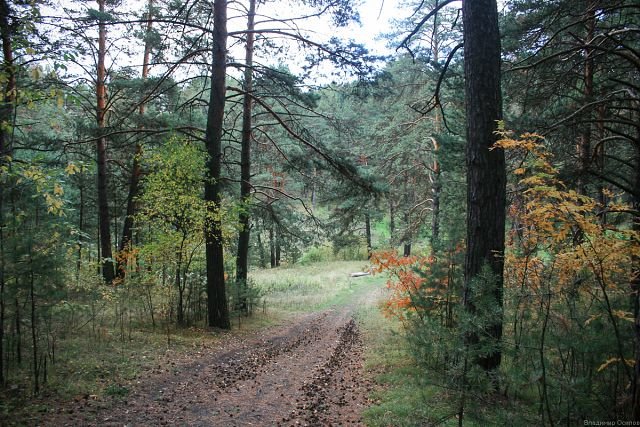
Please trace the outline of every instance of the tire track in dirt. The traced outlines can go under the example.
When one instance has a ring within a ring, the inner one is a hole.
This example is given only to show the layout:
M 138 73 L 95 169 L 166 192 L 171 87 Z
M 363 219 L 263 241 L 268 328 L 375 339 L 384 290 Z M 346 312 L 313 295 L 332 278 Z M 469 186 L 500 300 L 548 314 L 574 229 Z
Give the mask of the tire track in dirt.
M 43 421 L 40 425 L 133 426 L 175 425 L 180 426 L 295 426 L 362 425 L 361 412 L 368 404 L 368 396 L 371 386 L 363 370 L 363 344 L 354 316 L 356 304 L 369 304 L 374 301 L 369 292 L 351 305 L 296 317 L 291 324 L 262 330 L 240 340 L 231 338 L 219 348 L 200 353 L 184 361 L 174 361 L 167 367 L 160 366 L 146 378 L 142 379 L 125 401 L 103 402 L 80 401 L 72 408 L 66 408 Z

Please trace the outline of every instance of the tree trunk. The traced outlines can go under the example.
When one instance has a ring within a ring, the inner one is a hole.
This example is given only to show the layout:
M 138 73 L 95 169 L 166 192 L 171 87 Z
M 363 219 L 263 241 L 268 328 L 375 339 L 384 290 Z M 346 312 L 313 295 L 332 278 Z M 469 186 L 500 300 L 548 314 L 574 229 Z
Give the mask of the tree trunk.
M 635 356 L 634 379 L 632 386 L 633 418 L 636 421 L 640 421 L 640 257 L 633 257 L 632 262 L 631 287 L 635 322 L 634 321 L 635 344 Z M 633 230 L 640 233 L 640 194 L 640 138 L 636 143 L 635 149 L 637 162 L 636 167 L 635 185 L 633 199 L 633 212 L 634 210 L 633 226 Z
M 133 241 L 133 228 L 136 209 L 135 199 L 139 193 L 139 189 L 141 176 L 141 160 L 143 152 L 142 144 L 137 142 L 132 162 L 131 176 L 129 182 L 129 190 L 127 198 L 127 207 L 122 232 L 122 237 L 120 242 L 119 251 L 122 252 L 131 248 Z M 148 78 L 150 57 L 152 48 L 150 38 L 153 22 L 152 12 L 154 0 L 148 0 L 148 4 L 145 45 L 143 57 L 142 73 L 141 76 L 143 81 Z M 125 278 L 127 263 L 129 258 L 125 256 L 120 258 L 117 273 L 119 278 Z M 146 102 L 141 101 L 138 112 L 140 116 L 144 115 L 146 108 Z
M 97 181 L 100 240 L 100 245 L 102 261 L 102 275 L 106 283 L 111 283 L 115 277 L 111 239 L 109 206 L 108 205 L 108 181 L 107 158 L 107 141 L 104 135 L 106 124 L 107 98 L 106 87 L 106 68 L 105 64 L 106 50 L 106 24 L 100 19 L 98 26 L 98 55 L 96 89 L 97 102 L 96 107 L 96 115 L 98 132 L 97 139 L 97 168 L 98 172 Z M 106 0 L 97 0 L 100 13 L 105 13 L 105 6 Z
M 365 231 L 366 239 L 367 255 L 367 259 L 371 259 L 372 245 L 371 224 L 370 216 L 368 212 L 365 215 Z
M 433 152 L 434 158 L 432 167 L 433 171 L 432 188 L 432 225 L 431 246 L 433 250 L 438 245 L 440 228 L 440 196 L 442 187 L 441 178 L 441 173 L 440 164 L 438 159 L 438 155 L 440 147 L 436 139 L 432 137 L 433 147 Z M 438 123 L 438 114 L 436 118 L 436 123 Z
M 8 3 L 4 0 L 0 0 L 0 37 L 2 44 L 3 60 L 0 71 L 7 79 L 2 89 L 0 104 L 0 174 L 4 174 L 3 170 L 10 156 L 12 156 L 12 147 L 10 131 L 13 127 L 12 113 L 15 105 L 16 87 L 16 79 L 12 45 L 11 29 L 8 19 L 10 15 L 10 9 Z M 5 370 L 4 361 L 4 336 L 6 267 L 4 240 L 5 222 L 4 208 L 5 190 L 6 183 L 0 186 L 0 387 L 5 384 L 4 374 Z
M 256 233 L 258 244 L 259 253 L 260 259 L 260 264 L 261 268 L 265 268 L 267 267 L 266 260 L 266 255 L 264 245 L 262 239 L 262 231 L 261 229 Z
M 253 65 L 254 27 L 256 0 L 250 0 L 249 5 L 245 59 L 244 82 L 243 113 L 241 151 L 241 174 L 240 195 L 242 206 L 239 216 L 239 223 L 240 229 L 238 239 L 238 246 L 236 262 L 236 283 L 240 296 L 237 309 L 246 314 L 248 313 L 247 294 L 246 296 L 250 234 L 250 221 L 249 206 L 251 195 L 251 173 L 252 113 L 252 93 Z
M 403 256 L 405 257 L 409 257 L 411 254 L 412 245 L 411 242 L 405 242 L 403 248 Z
M 411 248 L 412 244 L 411 239 L 411 223 L 410 225 L 411 219 L 409 213 L 405 211 L 404 216 L 404 220 L 406 226 L 405 237 L 403 244 L 403 256 L 408 258 L 411 254 Z
M 390 214 L 389 228 L 390 236 L 389 241 L 391 246 L 394 246 L 395 228 L 395 207 L 392 199 L 389 199 L 389 216 Z
M 29 292 L 31 307 L 31 335 L 32 341 L 33 367 L 32 365 L 33 373 L 33 388 L 34 394 L 39 394 L 39 369 L 38 358 L 37 325 L 35 291 L 35 275 L 34 271 L 31 244 L 29 243 L 28 253 L 29 271 Z
M 276 226 L 275 233 L 275 267 L 279 267 L 281 263 L 281 233 L 280 229 Z
M 579 164 L 578 171 L 577 191 L 581 194 L 586 195 L 588 191 L 587 186 L 587 182 L 591 160 L 591 120 L 586 120 L 583 124 L 578 140 L 578 144 L 577 151 Z M 584 49 L 585 60 L 584 65 L 583 82 L 584 86 L 583 91 L 583 104 L 587 104 L 591 102 L 594 92 L 594 68 L 593 49 L 588 47 Z M 584 41 L 586 45 L 593 39 L 595 28 L 595 5 L 589 0 L 585 14 L 586 36 Z
M 219 213 L 221 206 L 221 182 L 222 140 L 226 87 L 227 15 L 227 0 L 215 0 L 213 8 L 214 20 L 213 61 L 212 65 L 211 86 L 206 128 L 205 138 L 208 155 L 207 164 L 207 175 L 205 183 L 205 200 L 207 204 L 208 217 L 206 221 L 205 232 L 208 306 L 208 326 L 230 329 L 229 313 L 226 295 L 223 253 L 222 225 Z
M 500 149 L 491 149 L 496 141 L 497 121 L 502 119 L 502 107 L 500 83 L 501 48 L 498 21 L 497 5 L 495 0 L 463 1 L 465 93 L 466 101 L 467 137 L 466 159 L 467 171 L 467 251 L 465 261 L 465 281 L 463 304 L 468 313 L 476 313 L 476 306 L 472 298 L 471 285 L 474 278 L 480 273 L 483 266 L 488 265 L 496 277 L 495 286 L 491 293 L 501 308 L 503 303 L 503 277 L 505 233 L 506 177 L 504 152 Z M 487 371 L 499 368 L 501 361 L 501 351 L 497 349 L 477 358 L 476 362 Z M 502 339 L 502 318 L 498 318 L 489 328 L 488 332 L 497 343 Z M 478 341 L 478 333 L 471 333 L 467 342 L 472 344 Z
M 177 255 L 177 260 L 176 264 L 175 273 L 174 284 L 178 292 L 177 315 L 177 323 L 181 326 L 185 326 L 184 305 L 184 284 L 181 280 L 182 276 L 181 274 L 182 270 L 182 251 L 181 249 Z
M 270 258 L 270 267 L 275 269 L 276 265 L 276 253 L 275 246 L 276 248 L 275 239 L 274 226 L 272 223 L 269 230 L 269 236 Z

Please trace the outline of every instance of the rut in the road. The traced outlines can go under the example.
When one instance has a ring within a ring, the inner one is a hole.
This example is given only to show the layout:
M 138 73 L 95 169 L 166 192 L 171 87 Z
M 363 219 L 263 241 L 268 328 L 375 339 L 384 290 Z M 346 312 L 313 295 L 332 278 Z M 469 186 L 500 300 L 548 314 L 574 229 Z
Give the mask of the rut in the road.
M 142 379 L 124 402 L 82 402 L 42 421 L 41 425 L 155 426 L 159 425 L 208 426 L 336 425 L 361 424 L 360 414 L 367 403 L 368 383 L 363 379 L 362 364 L 362 344 L 356 323 L 351 316 L 351 309 L 345 307 L 297 317 L 291 326 L 282 326 L 256 332 L 253 338 L 230 337 L 221 348 L 195 354 L 183 362 L 173 361 L 166 367 L 159 366 L 148 378 Z
M 359 384 L 345 380 L 345 366 L 349 361 L 360 360 L 360 355 L 359 347 L 362 343 L 355 320 L 351 319 L 347 324 L 339 328 L 339 341 L 328 360 L 314 374 L 311 382 L 305 382 L 302 387 L 303 399 L 291 416 L 282 421 L 303 421 L 311 425 L 329 425 L 334 420 L 336 408 L 345 407 L 356 399 L 355 390 Z

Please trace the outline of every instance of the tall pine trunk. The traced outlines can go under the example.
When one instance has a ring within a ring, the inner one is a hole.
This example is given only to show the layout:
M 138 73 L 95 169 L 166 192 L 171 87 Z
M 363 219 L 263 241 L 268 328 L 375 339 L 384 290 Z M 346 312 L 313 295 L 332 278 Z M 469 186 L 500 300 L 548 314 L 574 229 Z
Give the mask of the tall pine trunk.
M 506 185 L 505 158 L 503 150 L 491 148 L 496 141 L 497 121 L 502 119 L 502 108 L 500 78 L 501 48 L 498 21 L 497 5 L 495 0 L 463 1 L 465 94 L 467 126 L 467 144 L 466 155 L 467 177 L 467 250 L 465 262 L 465 284 L 463 302 L 465 309 L 472 314 L 476 312 L 476 304 L 472 297 L 472 282 L 487 264 L 495 276 L 491 293 L 501 309 L 503 302 L 503 269 L 504 265 Z M 498 368 L 501 362 L 501 351 L 497 348 L 476 358 L 475 362 L 484 369 L 488 371 Z M 498 343 L 502 338 L 502 318 L 497 318 L 486 331 Z M 479 341 L 478 333 L 470 333 L 467 338 L 470 345 Z
M 222 226 L 220 214 L 222 197 L 221 178 L 222 148 L 222 140 L 226 87 L 227 15 L 227 0 L 215 0 L 213 8 L 214 18 L 213 62 L 211 69 L 211 87 L 206 126 L 205 141 L 208 155 L 207 164 L 207 175 L 205 183 L 205 198 L 208 216 L 206 220 L 205 231 L 207 282 L 208 308 L 208 326 L 229 329 L 230 325 L 229 313 L 226 295 L 224 271 Z
M 635 358 L 634 377 L 632 387 L 633 419 L 640 422 L 640 257 L 633 257 L 632 262 L 631 287 L 634 317 L 635 353 Z M 633 199 L 633 209 L 634 213 L 633 224 L 633 230 L 640 233 L 640 136 L 636 141 L 635 147 L 636 157 L 636 165 L 634 190 Z
M 442 187 L 441 178 L 441 172 L 440 163 L 438 158 L 440 146 L 436 138 L 432 138 L 434 161 L 433 159 L 432 172 L 432 221 L 431 246 L 433 250 L 438 243 L 440 231 L 440 199 Z M 437 128 L 439 114 L 436 114 L 436 132 L 438 132 L 438 126 Z
M 97 146 L 97 169 L 98 173 L 97 181 L 100 244 L 102 263 L 102 276 L 107 283 L 111 283 L 115 277 L 111 238 L 109 205 L 108 204 L 108 179 L 107 156 L 107 140 L 105 135 L 107 104 L 105 59 L 106 55 L 106 24 L 101 17 L 98 26 L 98 51 L 96 91 Z M 106 0 L 98 0 L 99 10 L 101 14 L 105 13 Z
M 16 86 L 16 79 L 12 43 L 11 27 L 8 20 L 10 9 L 8 3 L 4 0 L 0 0 L 0 37 L 2 44 L 3 60 L 0 71 L 6 78 L 5 83 L 1 88 L 0 113 L 0 174 L 4 173 L 4 168 L 12 154 L 11 132 L 13 121 L 13 112 L 15 104 Z M 0 386 L 4 385 L 5 381 L 4 374 L 5 370 L 4 363 L 4 332 L 5 310 L 6 265 L 5 252 L 5 222 L 4 207 L 6 184 L 1 184 L 0 189 Z
M 236 284 L 240 292 L 240 296 L 237 308 L 246 314 L 248 310 L 247 297 L 247 282 L 250 236 L 250 221 L 249 204 L 251 196 L 251 154 L 252 132 L 252 113 L 253 65 L 254 27 L 256 0 L 250 0 L 248 15 L 244 78 L 243 116 L 242 127 L 241 154 L 241 173 L 240 196 L 243 207 L 239 216 L 239 223 L 240 227 L 236 263 Z
M 133 233 L 134 219 L 136 208 L 136 204 L 135 200 L 139 192 L 141 174 L 141 160 L 143 152 L 142 144 L 138 141 L 132 161 L 131 175 L 129 182 L 129 190 L 127 198 L 127 205 L 122 232 L 122 237 L 120 242 L 119 251 L 122 252 L 130 248 L 133 241 Z M 154 0 L 148 0 L 148 5 L 145 44 L 141 77 L 143 81 L 148 78 L 150 57 L 151 53 L 151 41 L 150 36 L 152 28 L 153 22 L 152 12 Z M 124 256 L 119 259 L 118 272 L 118 277 L 124 278 L 129 257 Z M 138 113 L 141 117 L 144 116 L 146 108 L 146 102 L 142 100 L 139 107 Z
M 591 129 L 591 121 L 587 120 L 583 123 L 578 140 L 577 152 L 579 164 L 578 170 L 577 191 L 585 196 L 588 192 L 587 185 L 589 171 L 591 164 L 591 142 L 592 138 Z M 588 47 L 584 49 L 583 92 L 583 104 L 587 104 L 591 102 L 594 94 L 594 50 Z M 595 11 L 595 5 L 589 0 L 585 14 L 585 19 L 586 33 L 584 42 L 587 44 L 594 38 L 596 20 Z

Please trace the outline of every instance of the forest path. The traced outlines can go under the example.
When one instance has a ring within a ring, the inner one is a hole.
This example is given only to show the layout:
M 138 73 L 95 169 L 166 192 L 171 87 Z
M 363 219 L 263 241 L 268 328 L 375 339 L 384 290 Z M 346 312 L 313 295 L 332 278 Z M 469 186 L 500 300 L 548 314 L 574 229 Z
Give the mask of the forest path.
M 131 426 L 281 426 L 304 425 L 314 426 L 345 425 L 362 425 L 361 413 L 369 405 L 368 396 L 372 386 L 363 368 L 363 345 L 356 317 L 358 308 L 375 304 L 381 294 L 380 286 L 367 286 L 358 290 L 347 303 L 326 310 L 293 316 L 284 324 L 266 328 L 240 336 L 232 334 L 222 340 L 220 346 L 210 349 L 198 349 L 181 359 L 156 367 L 133 388 L 124 401 L 99 402 L 83 399 L 75 406 L 44 420 L 42 425 Z

